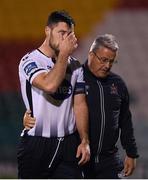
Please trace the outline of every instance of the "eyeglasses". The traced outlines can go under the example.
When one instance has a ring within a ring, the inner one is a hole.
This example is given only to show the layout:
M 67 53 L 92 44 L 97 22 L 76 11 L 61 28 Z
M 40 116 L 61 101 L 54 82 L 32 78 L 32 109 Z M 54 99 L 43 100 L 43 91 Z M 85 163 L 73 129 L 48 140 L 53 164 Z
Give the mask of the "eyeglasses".
M 106 57 L 100 57 L 93 51 L 94 54 L 97 58 L 102 64 L 106 64 L 109 63 L 111 65 L 115 64 L 116 62 L 117 64 L 117 60 L 105 58 Z

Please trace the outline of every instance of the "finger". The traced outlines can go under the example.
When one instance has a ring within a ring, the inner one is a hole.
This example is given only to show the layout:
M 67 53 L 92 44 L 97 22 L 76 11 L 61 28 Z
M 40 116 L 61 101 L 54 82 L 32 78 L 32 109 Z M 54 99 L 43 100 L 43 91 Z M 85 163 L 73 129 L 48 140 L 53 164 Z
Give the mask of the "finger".
M 26 112 L 26 114 L 31 114 L 31 110 L 29 108 Z
M 70 40 L 72 38 L 73 34 L 73 32 L 68 33 L 65 37 L 64 40 L 67 40 L 65 39 Z
M 125 176 L 127 176 L 131 175 L 132 171 L 131 169 L 128 169 L 125 174 Z
M 77 41 L 77 39 L 74 33 L 75 32 L 72 32 L 67 36 L 68 40 Z
M 27 125 L 28 124 L 30 124 L 35 125 L 35 121 L 28 121 Z
M 28 119 L 24 122 L 25 126 L 34 126 L 35 124 L 35 120 L 32 120 Z
M 28 122 L 35 122 L 36 120 L 36 118 L 35 117 L 31 117 L 31 115 L 27 114 L 25 118 L 27 121 Z
M 85 161 L 85 155 L 83 153 L 82 156 L 79 162 L 78 163 L 79 165 L 83 165 L 83 164 Z
M 27 113 L 26 111 L 25 116 L 26 117 L 31 117 L 31 113 Z
M 125 177 L 126 176 L 128 176 L 129 169 L 128 165 L 125 165 L 124 170 Z
M 78 147 L 77 151 L 76 158 L 79 158 L 81 154 L 81 153 Z
M 68 32 L 70 33 L 66 36 L 68 37 L 76 36 L 75 35 L 75 34 L 72 30 L 72 32 Z
M 34 124 L 30 123 L 28 123 L 27 126 L 32 128 L 33 126 L 34 128 Z
M 124 165 L 124 173 L 126 173 L 128 169 L 128 166 L 126 162 Z
M 75 43 L 77 42 L 77 38 L 74 36 L 70 39 Z
M 72 32 L 70 33 L 66 36 L 65 41 L 67 39 L 68 42 L 72 44 L 73 44 L 73 46 L 77 47 L 76 43 L 77 45 L 77 39 L 74 33 L 75 32 Z
M 132 173 L 134 169 L 130 167 L 127 169 L 127 171 L 125 175 L 126 176 L 130 176 Z
M 35 122 L 36 120 L 36 118 L 29 117 L 26 119 L 30 122 Z
M 28 124 L 33 125 L 35 125 L 35 122 L 28 122 Z
M 85 158 L 84 163 L 88 162 L 90 159 L 90 154 L 88 153 L 87 152 Z
M 77 42 L 74 46 L 75 50 L 78 46 L 78 45 Z
M 26 116 L 23 120 L 25 128 L 27 126 L 31 126 L 31 127 L 35 125 L 36 119 L 37 118 L 31 118 L 30 116 L 26 115 Z
M 79 165 L 83 165 L 87 162 L 89 161 L 90 157 L 88 154 L 84 153 L 83 152 L 82 157 L 78 163 Z

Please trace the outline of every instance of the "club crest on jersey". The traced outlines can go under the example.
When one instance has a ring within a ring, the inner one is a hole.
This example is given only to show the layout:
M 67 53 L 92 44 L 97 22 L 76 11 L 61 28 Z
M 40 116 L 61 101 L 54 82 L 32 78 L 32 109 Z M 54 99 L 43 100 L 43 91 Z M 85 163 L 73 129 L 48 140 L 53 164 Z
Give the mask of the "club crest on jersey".
M 66 78 L 62 83 L 61 85 L 58 89 L 54 94 L 51 94 L 52 97 L 57 100 L 63 100 L 68 98 L 72 93 L 72 86 L 68 80 L 67 82 Z
M 116 87 L 114 83 L 113 82 L 110 88 L 111 88 L 110 94 L 111 93 L 112 94 L 116 94 L 117 95 L 118 94 L 118 90 L 117 85 Z
M 25 73 L 28 75 L 33 71 L 31 70 L 37 69 L 37 66 L 35 62 L 30 62 L 32 63 L 27 64 L 24 69 Z

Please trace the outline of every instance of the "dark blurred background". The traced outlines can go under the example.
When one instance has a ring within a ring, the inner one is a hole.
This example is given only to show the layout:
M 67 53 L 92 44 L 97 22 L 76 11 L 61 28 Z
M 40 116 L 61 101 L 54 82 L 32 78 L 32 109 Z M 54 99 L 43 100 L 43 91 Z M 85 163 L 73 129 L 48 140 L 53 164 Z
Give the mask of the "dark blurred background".
M 76 26 L 75 30 L 79 41 L 79 46 L 74 54 L 80 61 L 82 63 L 86 60 L 89 47 L 95 37 L 99 34 L 110 33 L 115 35 L 119 44 L 118 64 L 113 67 L 114 71 L 121 75 L 126 82 L 131 96 L 131 107 L 133 114 L 133 120 L 137 142 L 139 150 L 140 156 L 137 163 L 137 168 L 131 178 L 148 178 L 148 158 L 147 154 L 148 148 L 148 143 L 147 139 L 148 135 L 148 82 L 147 83 L 148 75 L 147 67 L 148 67 L 147 53 L 148 41 L 148 0 L 142 0 L 80 0 L 45 0 L 41 1 L 31 0 L 0 0 L 0 178 L 17 178 L 16 153 L 17 145 L 22 128 L 22 119 L 25 109 L 21 96 L 18 75 L 18 65 L 21 58 L 25 53 L 39 46 L 44 39 L 44 28 L 48 15 L 51 11 L 65 9 L 72 15 L 76 22 Z M 121 151 L 123 157 L 125 152 Z

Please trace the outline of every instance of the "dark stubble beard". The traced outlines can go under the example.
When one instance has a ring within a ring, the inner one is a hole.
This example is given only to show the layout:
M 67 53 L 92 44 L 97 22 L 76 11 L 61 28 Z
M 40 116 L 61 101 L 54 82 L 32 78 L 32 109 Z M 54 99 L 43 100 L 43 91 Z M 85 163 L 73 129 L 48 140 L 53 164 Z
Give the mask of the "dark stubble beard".
M 49 41 L 49 47 L 52 48 L 56 55 L 57 57 L 59 53 L 59 51 L 58 47 L 54 44 L 52 43 L 53 41 L 53 36 L 51 31 L 51 35 Z

